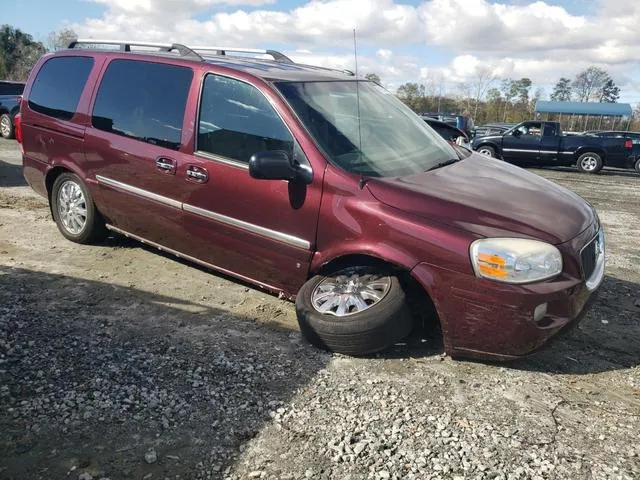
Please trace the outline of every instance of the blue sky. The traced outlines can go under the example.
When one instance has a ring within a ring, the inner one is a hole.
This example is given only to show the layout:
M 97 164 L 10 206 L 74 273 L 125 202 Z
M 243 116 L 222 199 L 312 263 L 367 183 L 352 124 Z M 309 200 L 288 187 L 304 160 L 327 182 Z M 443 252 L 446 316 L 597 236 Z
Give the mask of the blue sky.
M 608 70 L 623 91 L 623 100 L 640 104 L 640 71 L 636 60 L 640 45 L 640 2 L 625 0 L 549 0 L 544 1 L 435 0 L 140 0 L 21 0 L 3 2 L 1 21 L 18 27 L 44 41 L 50 31 L 70 26 L 82 36 L 137 39 L 279 48 L 296 60 L 353 69 L 351 30 L 357 27 L 361 73 L 376 72 L 391 89 L 407 81 L 417 81 L 450 94 L 463 93 L 483 71 L 490 71 L 496 78 L 528 76 L 549 95 L 554 82 L 562 76 L 572 77 L 587 66 L 596 65 Z

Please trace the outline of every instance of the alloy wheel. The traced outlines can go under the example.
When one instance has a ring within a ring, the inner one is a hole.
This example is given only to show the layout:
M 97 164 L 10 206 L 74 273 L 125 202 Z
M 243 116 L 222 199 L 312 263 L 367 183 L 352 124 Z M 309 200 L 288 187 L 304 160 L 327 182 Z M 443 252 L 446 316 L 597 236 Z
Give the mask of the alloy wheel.
M 0 133 L 1 133 L 3 137 L 7 138 L 10 136 L 11 132 L 11 120 L 8 116 L 4 115 L 0 120 Z
M 372 274 L 351 274 L 325 278 L 318 284 L 312 293 L 311 302 L 315 310 L 321 313 L 341 317 L 359 313 L 371 307 L 381 301 L 389 291 L 391 284 L 391 277 Z
M 59 187 L 57 198 L 57 208 L 60 219 L 64 228 L 72 235 L 79 235 L 84 229 L 87 222 L 87 209 L 85 196 L 80 186 L 75 181 L 67 180 Z
M 598 160 L 596 157 L 592 156 L 586 156 L 581 159 L 581 168 L 585 171 L 593 171 L 597 168 L 598 164 Z

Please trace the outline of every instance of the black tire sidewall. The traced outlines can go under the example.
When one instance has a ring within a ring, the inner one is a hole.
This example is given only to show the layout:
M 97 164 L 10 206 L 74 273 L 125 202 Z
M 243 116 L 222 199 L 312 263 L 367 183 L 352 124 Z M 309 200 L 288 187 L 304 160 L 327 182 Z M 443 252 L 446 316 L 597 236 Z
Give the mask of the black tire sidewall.
M 636 161 L 634 167 L 635 171 L 638 173 L 640 173 L 640 156 Z
M 412 329 L 413 323 L 410 311 L 406 301 L 405 294 L 398 278 L 390 275 L 391 283 L 389 291 L 382 300 L 362 312 L 342 317 L 324 314 L 316 311 L 311 302 L 311 296 L 317 285 L 326 277 L 322 276 L 316 276 L 303 285 L 296 297 L 296 311 L 300 328 L 305 337 L 315 346 L 329 350 L 350 355 L 365 355 L 385 349 L 408 335 Z
M 89 243 L 98 239 L 104 232 L 104 224 L 99 214 L 96 209 L 92 198 L 86 186 L 78 175 L 70 173 L 63 173 L 56 178 L 52 187 L 50 200 L 52 213 L 54 219 L 62 235 L 69 240 L 78 243 Z M 87 214 L 85 228 L 78 234 L 73 234 L 67 231 L 59 218 L 58 207 L 58 195 L 61 185 L 66 181 L 72 181 L 78 185 L 82 191 L 85 199 L 86 210 Z
M 577 163 L 577 167 L 580 172 L 590 174 L 596 174 L 602 170 L 604 164 L 601 155 L 597 153 L 593 152 L 585 152 L 578 157 Z M 581 164 L 582 158 L 586 155 L 595 156 L 598 160 L 598 166 L 593 170 L 589 171 L 583 169 Z
M 11 139 L 15 138 L 15 128 L 12 120 L 10 115 L 6 114 L 2 114 L 1 116 L 0 114 L 0 120 L 4 117 L 8 118 L 10 127 L 9 136 L 5 136 L 0 133 L 0 137 L 1 136 L 6 139 Z

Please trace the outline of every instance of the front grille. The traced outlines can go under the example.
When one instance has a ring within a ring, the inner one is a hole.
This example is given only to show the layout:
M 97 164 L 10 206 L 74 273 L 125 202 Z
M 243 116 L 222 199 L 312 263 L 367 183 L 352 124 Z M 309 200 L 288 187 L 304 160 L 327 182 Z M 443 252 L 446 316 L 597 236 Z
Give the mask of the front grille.
M 581 253 L 581 258 L 583 275 L 585 279 L 589 279 L 593 273 L 595 269 L 599 252 L 598 244 L 599 238 L 597 235 L 591 242 L 584 247 Z

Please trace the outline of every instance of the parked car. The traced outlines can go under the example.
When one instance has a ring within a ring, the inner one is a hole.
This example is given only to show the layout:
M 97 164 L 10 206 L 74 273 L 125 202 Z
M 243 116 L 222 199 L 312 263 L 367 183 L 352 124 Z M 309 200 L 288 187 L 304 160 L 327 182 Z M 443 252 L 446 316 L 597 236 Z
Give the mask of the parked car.
M 596 136 L 602 138 L 619 138 L 630 139 L 632 142 L 631 160 L 629 161 L 627 166 L 631 166 L 640 174 L 640 132 L 616 131 L 589 131 L 584 134 Z
M 19 110 L 20 97 L 23 92 L 25 84 L 20 82 L 0 81 L 0 135 L 4 138 L 9 139 L 14 138 L 14 119 Z
M 430 118 L 447 124 L 452 127 L 454 127 L 464 132 L 467 138 L 471 138 L 474 127 L 473 119 L 468 115 L 452 113 L 451 114 L 439 113 L 428 113 L 419 114 L 424 119 Z
M 633 168 L 632 147 L 632 141 L 624 138 L 602 138 L 589 135 L 566 136 L 562 134 L 559 122 L 541 121 L 528 121 L 517 125 L 503 134 L 499 135 L 477 138 L 472 141 L 472 148 L 485 155 L 502 159 L 511 163 L 522 165 L 577 165 L 578 170 L 587 173 L 598 173 L 605 165 L 626 168 Z
M 405 337 L 420 318 L 440 321 L 446 352 L 455 356 L 504 359 L 528 355 L 582 316 L 604 276 L 604 236 L 596 211 L 575 193 L 522 169 L 451 145 L 386 89 L 342 72 L 294 63 L 278 51 L 265 50 L 274 60 L 228 55 L 256 50 L 229 49 L 88 40 L 40 58 L 30 74 L 16 128 L 23 152 L 24 176 L 33 189 L 49 200 L 53 217 L 62 235 L 77 244 L 98 241 L 108 231 L 122 234 L 211 269 L 221 271 L 295 301 L 301 331 L 314 345 L 357 356 L 384 349 Z M 113 50 L 89 48 L 94 43 L 108 44 Z
M 618 131 L 610 131 L 592 130 L 583 132 L 584 135 L 591 135 L 600 137 L 605 138 L 627 138 L 631 139 L 634 144 L 640 144 L 640 132 Z
M 422 116 L 423 120 L 443 138 L 448 141 L 455 143 L 466 148 L 471 149 L 468 136 L 461 130 L 447 123 L 434 119 L 430 117 Z
M 477 138 L 485 136 L 500 135 L 504 133 L 515 126 L 517 124 L 503 123 L 497 123 L 495 124 L 489 124 L 475 127 L 474 131 L 472 133 L 473 138 Z

